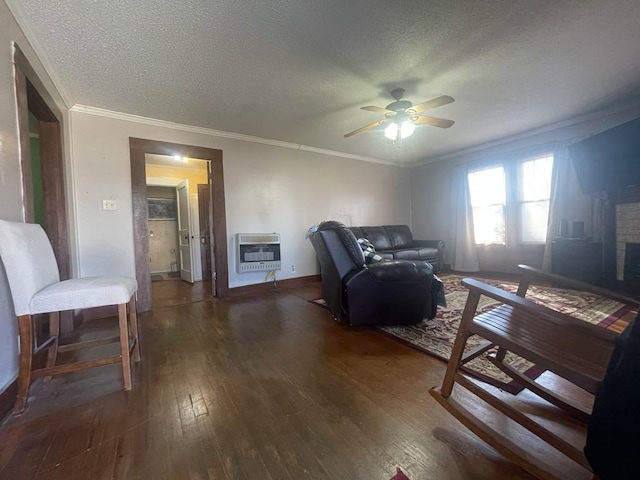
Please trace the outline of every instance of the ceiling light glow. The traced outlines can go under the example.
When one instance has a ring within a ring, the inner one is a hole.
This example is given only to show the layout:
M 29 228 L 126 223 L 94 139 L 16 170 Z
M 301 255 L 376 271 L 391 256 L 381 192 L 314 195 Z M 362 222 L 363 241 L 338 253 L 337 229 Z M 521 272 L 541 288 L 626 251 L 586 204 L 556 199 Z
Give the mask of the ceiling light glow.
M 406 138 L 413 134 L 415 130 L 415 124 L 409 120 L 405 120 L 399 125 L 395 122 L 390 123 L 384 130 L 384 135 L 387 139 L 395 141 L 397 140 Z
M 406 120 L 401 124 L 400 131 L 400 135 L 402 139 L 403 139 L 413 134 L 415 130 L 415 124 L 410 121 Z
M 386 127 L 384 131 L 384 135 L 387 139 L 392 140 L 396 140 L 397 138 L 398 128 L 398 124 L 394 122 L 392 122 Z

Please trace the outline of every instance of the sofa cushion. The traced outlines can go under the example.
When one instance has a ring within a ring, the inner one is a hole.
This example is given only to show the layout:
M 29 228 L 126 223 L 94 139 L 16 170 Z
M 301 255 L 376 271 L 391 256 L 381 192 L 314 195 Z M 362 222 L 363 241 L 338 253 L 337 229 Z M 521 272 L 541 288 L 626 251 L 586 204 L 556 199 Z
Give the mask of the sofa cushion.
M 375 248 L 378 252 L 382 250 L 389 250 L 393 248 L 384 228 L 380 226 L 364 226 L 360 227 L 365 238 L 369 240 L 373 244 Z
M 411 248 L 413 244 L 413 240 L 412 235 L 410 228 L 406 225 L 387 225 L 382 227 L 386 232 L 391 244 L 391 249 Z
M 393 255 L 395 259 L 412 260 L 432 260 L 438 258 L 438 250 L 434 248 L 418 247 L 420 248 L 413 248 L 393 250 L 389 252 L 394 254 Z

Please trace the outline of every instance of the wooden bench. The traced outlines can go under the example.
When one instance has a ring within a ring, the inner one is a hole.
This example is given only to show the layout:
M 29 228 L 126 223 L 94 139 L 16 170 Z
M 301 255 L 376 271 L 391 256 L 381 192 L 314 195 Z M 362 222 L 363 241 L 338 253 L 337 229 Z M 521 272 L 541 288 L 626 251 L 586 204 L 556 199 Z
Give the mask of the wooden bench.
M 528 360 L 582 389 L 584 396 L 592 398 L 604 377 L 617 334 L 604 328 L 556 311 L 525 298 L 529 285 L 536 279 L 559 285 L 577 288 L 621 301 L 638 303 L 633 300 L 588 284 L 545 273 L 527 266 L 518 266 L 524 274 L 516 295 L 477 280 L 466 278 L 461 283 L 470 290 L 442 386 L 431 388 L 431 395 L 467 427 L 496 449 L 534 475 L 542 479 L 573 478 L 590 478 L 590 467 L 582 451 L 586 434 L 586 425 L 590 416 L 589 400 L 581 402 L 559 394 L 514 370 L 504 360 L 508 351 Z M 498 346 L 497 353 L 489 359 L 503 371 L 535 395 L 528 392 L 513 396 L 467 376 L 459 369 L 462 365 L 493 347 Z M 499 301 L 500 305 L 485 313 L 477 313 L 479 300 L 483 295 Z M 484 344 L 465 354 L 465 345 L 470 335 L 477 335 L 487 340 Z M 556 462 L 550 462 L 544 446 L 550 446 L 565 457 Z M 485 406 L 476 407 L 478 397 L 492 407 L 491 413 L 487 413 Z M 528 449 L 528 443 L 533 444 L 541 440 L 547 445 Z M 455 383 L 465 388 L 463 392 L 458 388 L 453 396 Z M 515 422 L 516 427 L 505 422 Z

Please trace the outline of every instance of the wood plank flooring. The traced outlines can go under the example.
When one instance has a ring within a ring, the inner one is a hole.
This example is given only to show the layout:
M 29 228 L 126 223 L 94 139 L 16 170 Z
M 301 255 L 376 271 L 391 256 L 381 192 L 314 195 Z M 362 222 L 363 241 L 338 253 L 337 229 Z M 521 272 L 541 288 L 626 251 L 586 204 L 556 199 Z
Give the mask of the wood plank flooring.
M 0 429 L 0 480 L 146 479 L 390 479 L 400 466 L 412 480 L 495 479 L 529 479 L 533 478 L 470 433 L 431 398 L 427 389 L 441 382 L 446 363 L 401 344 L 370 328 L 354 329 L 335 323 L 328 311 L 307 301 L 319 297 L 319 284 L 256 296 L 169 306 L 140 316 L 142 363 L 134 367 L 134 390 L 123 392 L 119 364 L 58 377 L 48 383 L 34 383 L 26 414 L 8 419 Z M 89 322 L 80 334 L 86 338 L 116 330 L 114 319 Z M 97 354 L 107 353 L 112 346 L 102 346 Z
M 152 283 L 152 309 L 155 309 L 207 300 L 213 300 L 211 281 L 199 281 L 192 284 L 181 280 L 180 278 L 171 278 L 164 280 Z

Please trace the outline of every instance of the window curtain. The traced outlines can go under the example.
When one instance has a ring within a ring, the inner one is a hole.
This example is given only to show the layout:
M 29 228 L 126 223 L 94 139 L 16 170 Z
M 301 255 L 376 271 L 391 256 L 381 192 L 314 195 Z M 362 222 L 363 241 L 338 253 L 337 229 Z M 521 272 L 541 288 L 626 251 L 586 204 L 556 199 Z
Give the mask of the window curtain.
M 561 220 L 567 220 L 570 230 L 574 221 L 583 221 L 585 234 L 591 232 L 592 216 L 591 196 L 582 194 L 577 178 L 572 165 L 567 145 L 563 144 L 554 149 L 554 161 L 552 174 L 549 213 L 547 233 L 543 258 L 542 269 L 548 272 L 552 272 L 552 244 L 555 238 L 559 236 Z M 571 231 L 568 236 L 572 236 Z
M 453 259 L 452 266 L 453 270 L 463 272 L 476 272 L 480 271 L 474 231 L 473 216 L 468 179 L 468 172 L 466 166 L 460 166 L 455 169 L 454 179 L 455 201 L 456 206 Z
M 608 198 L 606 192 L 599 192 L 592 195 L 592 203 L 593 213 L 592 218 L 593 226 L 592 231 L 593 241 L 602 242 L 605 240 L 605 214 L 608 204 Z

